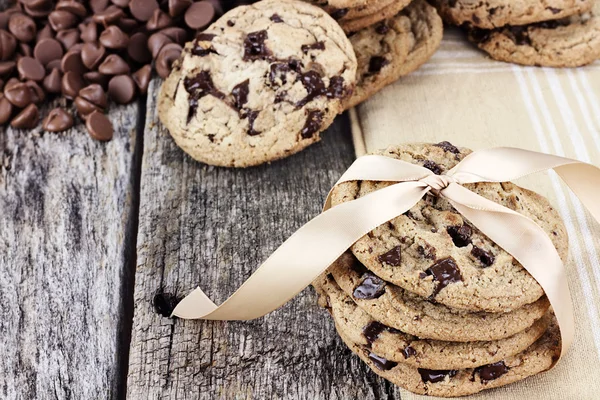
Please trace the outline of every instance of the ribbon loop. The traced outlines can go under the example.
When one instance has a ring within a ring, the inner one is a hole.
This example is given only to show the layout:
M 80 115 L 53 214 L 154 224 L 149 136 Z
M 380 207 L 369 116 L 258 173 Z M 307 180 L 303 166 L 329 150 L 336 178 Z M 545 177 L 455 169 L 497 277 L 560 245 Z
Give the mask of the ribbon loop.
M 442 191 L 452 183 L 456 183 L 456 180 L 452 177 L 448 175 L 438 175 L 432 174 L 420 179 L 420 182 L 424 183 L 430 187 L 433 191 L 438 192 Z

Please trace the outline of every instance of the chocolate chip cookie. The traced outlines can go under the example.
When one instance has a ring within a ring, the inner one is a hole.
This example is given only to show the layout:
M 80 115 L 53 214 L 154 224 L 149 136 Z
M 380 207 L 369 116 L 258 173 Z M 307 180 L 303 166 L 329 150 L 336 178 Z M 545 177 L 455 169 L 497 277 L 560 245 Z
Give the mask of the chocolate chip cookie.
M 323 297 L 319 302 L 328 308 L 334 319 L 337 329 L 354 343 L 363 346 L 368 346 L 376 354 L 390 361 L 406 363 L 414 367 L 433 369 L 456 369 L 473 368 L 488 364 L 492 364 L 523 351 L 533 344 L 547 329 L 551 320 L 550 312 L 535 322 L 532 326 L 508 338 L 494 341 L 452 342 L 422 339 L 387 326 L 375 320 L 342 291 L 333 279 L 323 275 L 314 285 Z
M 341 23 L 343 21 L 363 17 L 374 13 L 396 2 L 396 0 L 302 0 L 321 7 L 337 21 Z
M 444 199 L 428 194 L 407 212 L 378 227 L 356 242 L 351 248 L 353 254 L 378 277 L 434 302 L 454 308 L 474 311 L 505 312 L 516 310 L 539 299 L 544 293 L 541 287 L 516 259 L 497 245 L 466 220 Z M 482 196 L 528 217 L 541 226 L 551 239 L 563 260 L 567 258 L 568 248 L 567 233 L 559 215 L 542 196 L 508 182 L 467 184 L 465 187 Z M 395 146 L 375 153 L 420 165 L 437 174 L 442 174 L 454 166 L 468 154 L 471 150 L 456 147 L 446 141 L 438 144 L 407 144 Z M 332 193 L 332 203 L 336 205 L 363 196 L 394 183 L 364 181 L 342 183 Z
M 397 14 L 409 4 L 411 0 L 397 0 L 386 6 L 376 10 L 376 11 L 366 15 L 363 15 L 338 21 L 343 29 L 348 34 L 361 30 L 384 20 L 393 17 Z
M 180 147 L 197 160 L 217 166 L 244 167 L 260 164 L 288 156 L 319 140 L 319 134 L 330 125 L 336 115 L 342 111 L 342 102 L 352 91 L 356 77 L 356 60 L 351 44 L 338 24 L 321 9 L 304 2 L 289 0 L 265 0 L 252 5 L 234 8 L 186 45 L 181 57 L 174 65 L 172 72 L 162 86 L 159 101 L 159 117 Z
M 469 29 L 469 39 L 493 58 L 497 60 L 526 65 L 554 67 L 574 67 L 586 65 L 600 58 L 600 2 L 597 2 L 593 9 L 589 12 L 557 20 L 551 20 L 523 26 L 508 26 L 492 30 L 486 30 L 473 28 Z
M 431 302 L 426 299 L 381 279 L 363 266 L 351 253 L 347 252 L 329 267 L 328 271 L 345 294 L 374 319 L 383 324 L 421 338 L 457 342 L 490 341 L 508 338 L 530 327 L 547 312 L 550 305 L 545 296 L 532 303 L 506 313 L 475 312 L 453 309 L 441 304 Z
M 413 367 L 405 363 L 399 363 L 388 360 L 367 347 L 354 342 L 340 331 L 340 336 L 347 346 L 365 362 L 377 374 L 397 385 L 415 393 L 434 396 L 449 397 L 463 396 L 479 392 L 483 390 L 502 386 L 518 381 L 550 369 L 558 358 L 560 351 L 560 337 L 557 324 L 554 322 L 542 337 L 531 346 L 521 353 L 508 357 L 501 361 L 475 368 L 463 369 L 455 369 L 447 368 L 440 370 L 434 370 Z
M 415 70 L 432 56 L 441 43 L 443 28 L 442 21 L 435 10 L 424 0 L 415 0 L 395 16 L 361 30 L 349 36 L 358 60 L 357 78 L 357 85 L 351 97 L 345 101 L 345 109 L 350 108 L 358 104 L 397 79 Z
M 470 0 L 432 0 L 431 2 L 438 10 L 445 22 L 459 25 L 466 24 L 476 27 L 487 29 L 492 29 L 508 25 L 523 25 L 543 21 L 558 19 L 589 11 L 596 0 L 487 0 L 483 2 L 474 2 Z

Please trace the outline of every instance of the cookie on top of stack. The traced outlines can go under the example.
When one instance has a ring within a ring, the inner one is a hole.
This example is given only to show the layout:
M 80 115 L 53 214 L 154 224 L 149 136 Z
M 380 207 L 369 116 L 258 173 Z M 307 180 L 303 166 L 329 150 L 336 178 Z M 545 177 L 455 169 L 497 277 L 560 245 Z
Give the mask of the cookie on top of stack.
M 386 86 L 417 69 L 430 58 L 440 45 L 443 31 L 443 23 L 436 10 L 424 0 L 343 0 L 305 0 L 321 7 L 337 20 L 340 25 L 348 35 L 354 49 L 358 61 L 357 86 L 353 94 L 345 103 L 345 109 L 351 108 L 365 100 Z
M 515 259 L 468 222 L 444 199 L 429 194 L 407 212 L 378 227 L 359 240 L 313 283 L 319 294 L 319 303 L 330 311 L 341 338 L 375 373 L 402 387 L 416 393 L 447 397 L 466 395 L 518 381 L 552 368 L 560 352 L 560 334 L 549 303 L 538 283 Z M 510 183 L 478 183 L 465 186 L 476 193 L 531 218 L 545 230 L 563 259 L 568 255 L 567 232 L 558 214 L 542 196 Z M 442 141 L 438 144 L 409 144 L 391 147 L 377 153 L 423 166 L 438 174 L 445 173 L 471 152 Z M 332 203 L 336 205 L 352 200 L 393 184 L 389 182 L 356 181 L 341 184 L 332 192 Z
M 446 23 L 463 26 L 468 32 L 469 40 L 486 52 L 494 59 L 525 65 L 556 67 L 574 67 L 588 64 L 600 58 L 600 2 L 593 0 L 535 0 L 531 1 L 493 0 L 475 4 L 469 0 L 431 0 Z

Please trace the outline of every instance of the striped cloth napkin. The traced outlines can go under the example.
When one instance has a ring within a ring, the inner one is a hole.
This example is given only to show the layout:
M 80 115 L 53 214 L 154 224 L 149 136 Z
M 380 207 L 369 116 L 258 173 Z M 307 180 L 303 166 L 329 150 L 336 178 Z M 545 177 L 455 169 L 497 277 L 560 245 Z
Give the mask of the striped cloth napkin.
M 517 66 L 492 60 L 468 43 L 460 31 L 451 29 L 446 31 L 441 47 L 431 60 L 417 71 L 386 88 L 352 111 L 354 144 L 358 155 L 401 142 L 438 142 L 446 140 L 456 145 L 476 149 L 500 146 L 512 146 L 565 156 L 600 166 L 600 62 L 578 69 L 555 69 Z M 577 331 L 575 341 L 567 356 L 552 370 L 515 384 L 474 395 L 472 399 L 544 399 L 576 400 L 600 399 L 600 385 L 595 374 L 600 369 L 600 227 L 586 212 L 575 197 L 554 173 L 550 172 L 544 177 L 540 174 L 520 180 L 518 184 L 545 195 L 560 212 L 570 236 L 570 256 L 567 266 L 570 286 L 574 304 Z M 402 400 L 432 399 L 402 390 Z

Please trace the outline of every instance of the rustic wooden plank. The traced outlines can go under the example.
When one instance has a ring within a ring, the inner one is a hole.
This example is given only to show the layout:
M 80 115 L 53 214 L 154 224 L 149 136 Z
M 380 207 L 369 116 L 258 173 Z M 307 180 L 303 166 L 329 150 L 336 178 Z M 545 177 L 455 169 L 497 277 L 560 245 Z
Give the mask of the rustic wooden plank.
M 125 371 L 131 313 L 123 311 L 132 306 L 129 287 L 135 262 L 135 237 L 137 222 L 137 178 L 141 145 L 136 148 L 138 106 L 113 107 L 108 114 L 115 127 L 115 138 L 109 143 L 92 141 L 81 122 L 69 131 L 61 134 L 42 133 L 41 126 L 31 131 L 7 129 L 0 132 L 0 305 L 0 399 L 94 399 L 118 397 L 120 376 L 125 376 Z
M 272 164 L 245 170 L 215 168 L 195 162 L 178 148 L 158 122 L 155 110 L 155 96 L 149 96 L 141 183 L 140 220 L 134 302 L 134 316 L 128 378 L 128 397 L 134 399 L 351 399 L 399 399 L 399 391 L 370 372 L 338 339 L 331 320 L 322 309 L 317 309 L 314 289 L 307 289 L 281 309 L 259 320 L 247 322 L 217 322 L 170 320 L 155 313 L 151 303 L 155 294 L 166 292 L 183 296 L 199 284 L 216 302 L 221 302 L 239 286 L 264 259 L 294 231 L 319 212 L 326 193 L 354 158 L 347 118 L 340 117 L 324 136 L 324 141 L 292 157 Z M 154 81 L 151 93 L 157 94 L 157 85 Z

